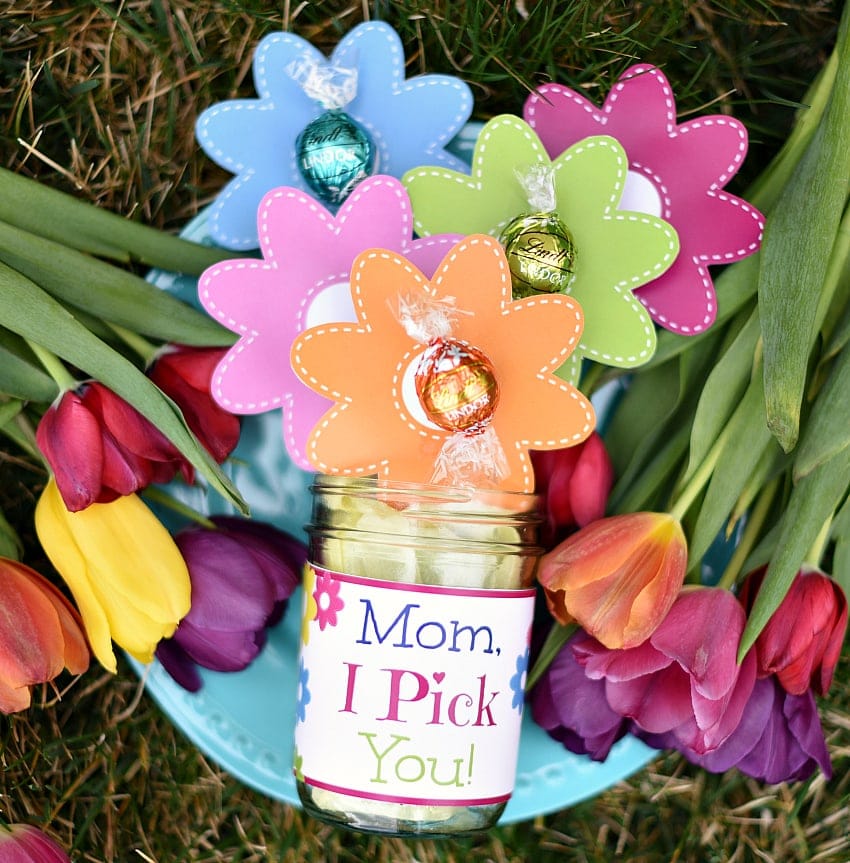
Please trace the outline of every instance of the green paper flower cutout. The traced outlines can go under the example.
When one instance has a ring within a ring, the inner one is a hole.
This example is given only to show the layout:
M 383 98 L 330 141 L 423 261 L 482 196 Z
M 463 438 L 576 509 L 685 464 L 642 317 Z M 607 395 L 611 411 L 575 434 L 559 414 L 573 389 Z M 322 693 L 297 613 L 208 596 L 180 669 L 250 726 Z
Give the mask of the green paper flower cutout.
M 656 347 L 656 333 L 648 312 L 631 291 L 663 274 L 675 260 L 679 247 L 677 233 L 667 221 L 647 214 L 618 209 L 628 169 L 628 159 L 620 143 L 608 136 L 588 136 L 551 161 L 534 130 L 517 116 L 505 115 L 491 119 L 484 127 L 476 143 L 470 176 L 438 167 L 422 167 L 407 172 L 402 179 L 412 202 L 415 232 L 420 236 L 442 233 L 484 233 L 498 237 L 505 225 L 518 215 L 532 211 L 517 174 L 536 164 L 552 165 L 556 197 L 556 211 L 572 233 L 577 248 L 576 273 L 567 293 L 580 303 L 585 313 L 585 327 L 579 347 L 557 374 L 576 383 L 583 355 L 604 365 L 631 368 L 649 361 Z

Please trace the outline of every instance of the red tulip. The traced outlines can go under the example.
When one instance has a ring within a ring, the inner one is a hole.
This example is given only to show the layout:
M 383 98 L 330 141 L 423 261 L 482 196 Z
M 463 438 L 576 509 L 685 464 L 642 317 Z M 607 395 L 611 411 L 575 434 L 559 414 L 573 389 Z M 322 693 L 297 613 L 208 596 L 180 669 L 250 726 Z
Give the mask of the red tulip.
M 219 406 L 211 397 L 211 380 L 216 367 L 226 353 L 225 349 L 170 345 L 155 361 L 148 373 L 149 378 L 180 407 L 189 427 L 209 453 L 221 464 L 237 445 L 240 432 L 239 419 Z
M 741 665 L 737 664 L 737 649 L 746 620 L 743 608 L 732 593 L 718 588 L 684 589 L 668 614 L 646 642 L 632 649 L 611 650 L 589 637 L 573 642 L 573 652 L 589 678 L 604 681 L 607 702 L 617 714 L 633 720 L 640 729 L 653 735 L 671 734 L 677 747 L 687 748 L 700 755 L 713 751 L 726 741 L 738 727 L 755 685 L 756 665 L 753 651 L 748 652 Z
M 43 832 L 32 826 L 24 824 L 13 824 L 7 827 L 0 825 L 0 863 L 71 863 L 68 855 L 51 839 Z
M 796 575 L 786 595 L 757 639 L 755 646 L 760 677 L 775 674 L 786 691 L 794 695 L 803 695 L 811 687 L 818 695 L 825 695 L 829 689 L 839 659 L 848 621 L 848 604 L 842 588 L 830 577 L 816 568 L 804 567 Z M 740 597 L 747 611 L 752 607 L 766 571 L 764 567 L 748 575 L 742 586 Z
M 541 559 L 538 575 L 552 615 L 563 625 L 575 620 L 588 633 L 609 648 L 632 648 L 645 641 L 659 625 L 675 601 L 683 582 L 687 566 L 687 544 L 679 521 L 668 514 L 641 512 L 600 519 L 574 533 Z
M 11 713 L 29 708 L 31 701 L 31 686 L 53 680 L 65 667 L 73 674 L 81 674 L 88 668 L 90 655 L 79 614 L 54 585 L 26 565 L 0 557 L 0 578 L 2 585 L 0 592 L 0 712 Z M 0 863 L 4 860 L 0 850 Z
M 66 391 L 43 415 L 36 432 L 37 444 L 52 468 L 60 492 L 68 510 L 74 512 L 84 509 L 92 503 L 107 503 L 121 496 L 136 492 L 155 482 L 169 482 L 180 469 L 189 482 L 194 476 L 191 466 L 168 439 L 150 422 L 119 396 L 97 381 L 89 381 L 73 391 Z
M 607 500 L 613 481 L 613 467 L 601 437 L 595 431 L 584 442 L 572 447 L 555 450 L 530 452 L 535 478 L 535 492 L 542 497 L 545 520 L 541 530 L 541 543 L 549 549 L 559 542 L 573 529 L 584 526 L 604 516 Z

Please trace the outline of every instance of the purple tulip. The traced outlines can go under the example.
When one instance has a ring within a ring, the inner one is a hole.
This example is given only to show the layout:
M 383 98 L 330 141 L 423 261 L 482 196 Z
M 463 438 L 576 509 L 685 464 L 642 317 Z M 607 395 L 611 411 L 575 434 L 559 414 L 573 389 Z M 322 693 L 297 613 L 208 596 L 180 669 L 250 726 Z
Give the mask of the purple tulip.
M 678 747 L 686 747 L 701 755 L 717 749 L 737 728 L 753 689 L 756 672 L 755 659 L 751 651 L 739 667 L 736 661 L 737 648 L 745 623 L 744 609 L 730 592 L 714 588 L 696 588 L 683 590 L 668 614 L 648 640 L 634 648 L 610 649 L 590 637 L 577 642 L 573 649 L 587 676 L 594 680 L 604 680 L 607 703 L 616 713 L 633 721 L 639 729 L 650 734 L 671 734 Z
M 678 743 L 672 734 L 656 735 L 637 734 L 650 745 L 657 749 L 676 748 L 691 762 L 711 772 L 718 773 L 734 768 L 762 782 L 773 784 L 807 779 L 819 766 L 828 780 L 833 773 L 813 693 L 810 689 L 804 695 L 793 695 L 786 692 L 775 676 L 757 680 L 739 725 L 726 741 L 714 751 L 701 755 Z
M 580 631 L 570 638 L 529 693 L 527 697 L 534 720 L 554 739 L 562 743 L 567 750 L 578 754 L 589 755 L 592 760 L 605 761 L 613 744 L 626 734 L 627 721 L 611 709 L 606 700 L 604 681 L 590 679 L 576 659 L 572 645 L 590 637 Z
M 165 668 L 179 684 L 190 691 L 201 689 L 201 679 L 195 664 L 217 671 L 239 671 L 251 664 L 265 644 L 267 628 L 280 620 L 288 598 L 298 584 L 306 556 L 306 546 L 270 525 L 232 517 L 214 517 L 217 529 L 194 527 L 179 532 L 174 538 L 188 566 L 192 586 L 191 607 L 187 615 L 181 620 L 173 637 L 160 643 L 156 655 Z

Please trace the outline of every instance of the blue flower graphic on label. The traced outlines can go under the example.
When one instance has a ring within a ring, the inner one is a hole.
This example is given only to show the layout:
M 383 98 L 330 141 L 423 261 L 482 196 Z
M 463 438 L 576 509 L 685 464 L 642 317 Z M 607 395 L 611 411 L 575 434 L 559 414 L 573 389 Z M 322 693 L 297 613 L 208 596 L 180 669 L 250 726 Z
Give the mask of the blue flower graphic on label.
M 308 684 L 310 674 L 308 669 L 305 667 L 303 659 L 301 659 L 299 667 L 297 694 L 296 713 L 299 721 L 304 722 L 306 718 L 306 707 L 310 703 L 312 696 Z
M 525 681 L 529 663 L 529 658 L 530 652 L 528 648 L 523 653 L 517 656 L 516 663 L 516 671 L 512 676 L 510 680 L 510 686 L 513 693 L 512 702 L 512 707 L 521 714 L 523 710 Z

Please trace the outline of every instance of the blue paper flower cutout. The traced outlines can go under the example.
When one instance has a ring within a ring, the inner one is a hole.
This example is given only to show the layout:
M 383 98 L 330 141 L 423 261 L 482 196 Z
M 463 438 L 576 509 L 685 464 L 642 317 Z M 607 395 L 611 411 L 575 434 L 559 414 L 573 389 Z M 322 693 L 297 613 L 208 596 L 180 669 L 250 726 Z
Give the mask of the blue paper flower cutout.
M 512 708 L 517 710 L 521 714 L 523 710 L 525 681 L 528 669 L 530 652 L 528 647 L 524 653 L 517 656 L 516 663 L 516 671 L 510 679 L 509 684 L 513 693 L 512 702 Z
M 473 102 L 470 87 L 455 76 L 428 74 L 405 79 L 403 46 L 397 32 L 385 22 L 367 22 L 352 29 L 340 42 L 329 59 L 303 38 L 287 33 L 271 33 L 258 43 L 253 62 L 253 79 L 259 98 L 224 101 L 205 110 L 198 119 L 195 135 L 209 157 L 236 176 L 226 185 L 210 209 L 208 224 L 211 237 L 219 246 L 239 250 L 258 248 L 257 210 L 266 191 L 286 185 L 308 190 L 295 162 L 295 141 L 299 133 L 325 109 L 307 94 L 287 69 L 298 63 L 317 63 L 357 69 L 357 94 L 344 110 L 367 129 L 375 144 L 378 156 L 376 171 L 400 178 L 407 171 L 422 164 L 437 165 L 460 171 L 468 169 L 464 162 L 444 149 L 470 117 Z
M 296 709 L 297 718 L 300 722 L 304 722 L 306 717 L 306 707 L 310 703 L 312 696 L 308 685 L 309 677 L 309 670 L 305 667 L 303 659 L 301 658 L 299 668 Z

